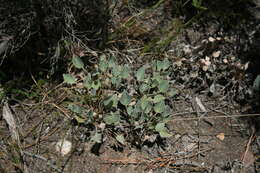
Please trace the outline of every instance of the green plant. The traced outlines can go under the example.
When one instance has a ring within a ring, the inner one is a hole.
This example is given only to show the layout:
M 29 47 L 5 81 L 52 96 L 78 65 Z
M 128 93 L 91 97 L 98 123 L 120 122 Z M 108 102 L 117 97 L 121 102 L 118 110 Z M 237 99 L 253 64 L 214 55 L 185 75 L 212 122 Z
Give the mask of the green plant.
M 92 66 L 85 66 L 80 57 L 73 56 L 72 61 L 72 71 L 67 74 L 63 74 L 64 82 L 69 85 L 80 86 L 84 86 L 79 89 L 73 94 L 80 95 L 84 94 L 83 100 L 79 101 L 81 99 L 72 99 L 68 106 L 68 107 L 75 115 L 75 119 L 80 123 L 88 123 L 96 126 L 101 124 L 105 124 L 105 128 L 109 128 L 114 132 L 116 140 L 121 144 L 125 144 L 125 140 L 129 140 L 130 138 L 125 138 L 131 134 L 134 135 L 140 131 L 144 132 L 139 137 L 142 142 L 144 135 L 151 135 L 154 133 L 158 133 L 162 138 L 171 136 L 171 133 L 167 129 L 166 124 L 169 120 L 172 109 L 168 101 L 178 93 L 172 86 L 171 82 L 166 79 L 170 74 L 171 63 L 168 59 L 152 61 L 152 65 L 147 64 L 137 68 L 130 67 L 128 64 L 119 64 L 114 56 L 104 55 L 100 56 L 98 64 Z M 92 136 L 92 140 L 96 142 L 101 142 L 102 133 L 98 131 Z M 84 100 L 87 95 L 88 101 Z M 70 89 L 75 90 L 75 86 Z M 132 133 L 128 134 L 129 130 Z M 80 98 L 75 96 L 74 96 L 74 98 Z M 81 103 L 87 103 L 87 105 Z

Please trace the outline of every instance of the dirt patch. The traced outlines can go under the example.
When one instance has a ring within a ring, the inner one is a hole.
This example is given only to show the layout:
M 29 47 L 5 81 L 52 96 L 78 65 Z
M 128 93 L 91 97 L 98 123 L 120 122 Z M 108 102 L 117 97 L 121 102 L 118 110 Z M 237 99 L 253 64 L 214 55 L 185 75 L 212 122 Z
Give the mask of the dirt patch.
M 138 173 L 147 172 L 151 173 L 174 172 L 238 172 L 242 170 L 246 172 L 254 172 L 254 162 L 251 161 L 248 167 L 243 168 L 241 159 L 245 153 L 247 144 L 250 137 L 249 129 L 247 123 L 236 118 L 232 118 L 232 115 L 238 114 L 237 109 L 231 106 L 222 107 L 216 106 L 214 110 L 210 110 L 211 101 L 205 99 L 203 103 L 208 110 L 208 113 L 200 113 L 192 108 L 192 105 L 188 102 L 177 103 L 183 106 L 178 106 L 178 110 L 174 114 L 172 120 L 168 125 L 169 129 L 173 136 L 167 139 L 162 139 L 158 140 L 152 145 L 146 144 L 140 149 L 130 145 L 124 146 L 119 146 L 114 139 L 107 138 L 101 146 L 87 140 L 89 131 L 85 127 L 75 126 L 60 113 L 45 105 L 42 110 L 37 106 L 29 106 L 27 104 L 11 106 L 20 128 L 22 149 L 24 153 L 23 161 L 20 165 L 13 160 L 13 156 L 19 157 L 19 150 L 14 152 L 15 145 L 10 138 L 10 133 L 3 118 L 1 121 L 1 164 L 6 172 L 22 169 L 22 165 L 25 164 L 29 172 L 98 172 L 103 173 L 127 172 Z M 65 139 L 72 142 L 72 149 L 69 154 L 62 156 L 54 147 L 60 139 Z M 220 137 L 221 133 L 223 138 Z

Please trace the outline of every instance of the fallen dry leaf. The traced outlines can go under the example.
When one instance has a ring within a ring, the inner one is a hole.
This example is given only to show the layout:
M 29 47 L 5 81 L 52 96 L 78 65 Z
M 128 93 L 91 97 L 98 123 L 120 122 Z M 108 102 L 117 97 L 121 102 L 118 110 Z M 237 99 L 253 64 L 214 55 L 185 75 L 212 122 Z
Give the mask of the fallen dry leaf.
M 11 136 L 13 139 L 14 140 L 19 141 L 19 137 L 17 129 L 17 125 L 16 124 L 15 119 L 9 107 L 8 103 L 5 103 L 3 107 L 3 117 L 7 123 L 8 124 L 11 135 Z
M 219 140 L 223 141 L 225 137 L 225 134 L 224 133 L 220 133 L 216 136 Z

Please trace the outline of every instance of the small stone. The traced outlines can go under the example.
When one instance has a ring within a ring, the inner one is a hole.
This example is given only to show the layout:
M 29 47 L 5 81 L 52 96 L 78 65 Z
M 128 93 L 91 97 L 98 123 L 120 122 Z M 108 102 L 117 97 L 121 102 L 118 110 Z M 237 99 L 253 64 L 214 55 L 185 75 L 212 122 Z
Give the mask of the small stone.
M 212 55 L 214 58 L 218 58 L 220 55 L 221 51 L 216 51 L 215 52 L 214 51 Z
M 208 66 L 203 66 L 202 69 L 203 71 L 207 71 L 208 70 Z
M 230 57 L 231 60 L 233 61 L 237 58 L 234 56 Z
M 228 62 L 229 61 L 225 58 L 224 60 L 223 58 L 223 63 L 227 64 Z
M 251 62 L 247 62 L 244 66 L 244 70 L 247 70 L 249 66 L 249 63 Z
M 224 133 L 220 133 L 216 136 L 219 140 L 223 141 L 225 138 L 225 134 Z
M 219 41 L 223 39 L 221 37 L 217 37 L 217 38 L 215 39 Z
M 57 142 L 56 147 L 56 151 L 58 152 L 63 156 L 64 156 L 70 152 L 72 147 L 72 143 L 70 141 L 63 139 L 64 140 L 59 140 L 61 141 Z
M 106 124 L 105 123 L 101 123 L 97 126 L 102 130 L 104 130 L 106 126 Z
M 184 53 L 186 54 L 190 54 L 192 51 L 190 47 L 191 46 L 185 45 L 183 49 Z
M 210 37 L 207 39 L 211 42 L 215 42 L 216 39 L 212 37 Z

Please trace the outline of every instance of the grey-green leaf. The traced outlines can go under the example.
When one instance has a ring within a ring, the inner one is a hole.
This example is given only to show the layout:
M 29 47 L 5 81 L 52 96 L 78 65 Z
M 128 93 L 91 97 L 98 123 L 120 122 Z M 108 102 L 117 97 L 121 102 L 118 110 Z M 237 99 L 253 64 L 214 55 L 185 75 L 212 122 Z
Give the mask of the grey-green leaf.
M 81 114 L 83 110 L 82 107 L 79 106 L 74 104 L 69 104 L 68 107 L 68 109 L 75 113 Z
M 106 98 L 103 102 L 104 105 L 107 106 L 111 104 L 112 104 L 112 102 L 113 96 L 110 96 Z
M 117 65 L 115 66 L 114 66 L 112 70 L 112 74 L 114 77 L 121 78 L 120 74 L 121 76 L 122 66 L 121 65 Z
M 100 59 L 99 65 L 99 69 L 103 72 L 105 72 L 107 70 L 108 66 L 108 64 L 105 59 Z
M 159 132 L 163 130 L 165 130 L 166 126 L 165 128 L 165 123 L 160 123 L 162 122 L 158 123 L 157 123 L 155 127 L 155 129 L 158 133 Z
M 125 106 L 128 106 L 126 105 L 130 104 L 131 100 L 131 96 L 126 92 L 128 91 L 124 91 L 119 101 L 121 101 L 119 102 Z
M 125 143 L 125 139 L 123 135 L 117 135 L 116 138 L 117 141 L 124 145 Z
M 97 81 L 93 81 L 91 85 L 91 88 L 96 89 L 94 90 L 98 90 L 101 86 L 101 83 L 98 79 Z
M 158 71 L 162 70 L 163 68 L 163 62 L 161 61 L 157 61 L 156 66 Z
M 154 109 L 154 110 L 156 113 L 160 113 L 164 112 L 166 107 L 165 106 L 165 102 L 163 101 L 160 102 L 155 104 Z
M 145 68 L 143 65 L 142 67 L 138 69 L 136 73 L 136 77 L 138 81 L 143 81 L 145 77 Z
M 132 115 L 132 114 L 134 110 L 135 109 L 131 106 L 129 106 L 126 108 L 127 110 L 128 115 Z
M 170 65 L 170 61 L 168 59 L 164 59 L 162 62 L 162 69 L 164 70 L 168 69 Z
M 173 135 L 166 130 L 162 131 L 161 132 L 160 130 L 159 135 L 163 138 L 171 137 Z
M 108 65 L 109 68 L 112 68 L 116 66 L 116 62 L 114 57 L 110 57 L 112 58 L 109 58 Z
M 143 93 L 151 88 L 150 87 L 148 84 L 144 83 L 140 85 L 139 90 L 142 94 Z
M 103 102 L 105 106 L 111 105 L 111 106 L 116 108 L 118 103 L 118 100 L 117 95 L 112 95 L 114 96 L 110 96 L 103 101 L 105 102 Z
M 164 61 L 157 61 L 156 66 L 158 71 L 165 70 L 169 68 L 170 64 L 169 60 L 167 59 L 162 60 Z
M 89 88 L 87 89 L 91 89 L 92 82 L 91 77 L 91 76 L 89 73 L 85 78 L 84 80 L 84 84 L 83 82 L 84 87 Z
M 85 68 L 84 67 L 84 63 L 83 62 L 78 56 L 74 55 L 73 54 L 72 62 L 75 67 L 79 69 Z
M 111 82 L 114 86 L 119 87 L 121 83 L 122 79 L 114 76 L 111 78 Z
M 118 112 L 114 113 L 113 112 L 109 114 L 104 117 L 104 122 L 109 125 L 116 124 L 118 124 L 120 121 L 120 114 Z
M 153 72 L 153 76 L 152 79 L 158 82 L 160 82 L 162 79 L 162 77 L 159 72 Z
M 130 71 L 130 67 L 128 65 L 124 65 L 123 70 L 122 68 L 121 76 L 123 79 L 127 79 L 129 77 Z
M 166 99 L 165 98 L 163 95 L 159 94 L 155 96 L 154 97 L 153 102 L 156 103 L 158 103 Z
M 172 87 L 168 93 L 167 91 L 167 95 L 170 97 L 173 97 L 177 95 L 178 94 L 178 90 L 173 88 Z
M 91 141 L 93 141 L 97 143 L 101 143 L 102 141 L 102 134 L 98 133 L 95 133 L 95 135 L 91 137 Z
M 152 110 L 153 106 L 153 105 L 149 100 L 148 103 L 144 112 L 147 114 Z
M 169 82 L 166 80 L 161 80 L 159 83 L 159 84 L 158 88 L 160 92 L 165 93 L 166 93 L 169 87 Z
M 142 110 L 145 110 L 148 105 L 149 101 L 147 96 L 145 94 L 141 99 L 141 106 Z
M 76 78 L 70 74 L 63 74 L 63 76 L 64 82 L 65 82 L 69 84 L 75 84 L 76 82 Z
M 162 138 L 167 137 L 171 137 L 172 136 L 168 131 L 165 125 L 165 123 L 158 123 L 155 127 L 155 129 L 158 133 L 159 131 L 159 134 Z
M 172 109 L 169 107 L 171 106 L 165 105 L 165 109 L 163 113 L 162 112 L 162 117 L 167 117 L 172 113 Z

